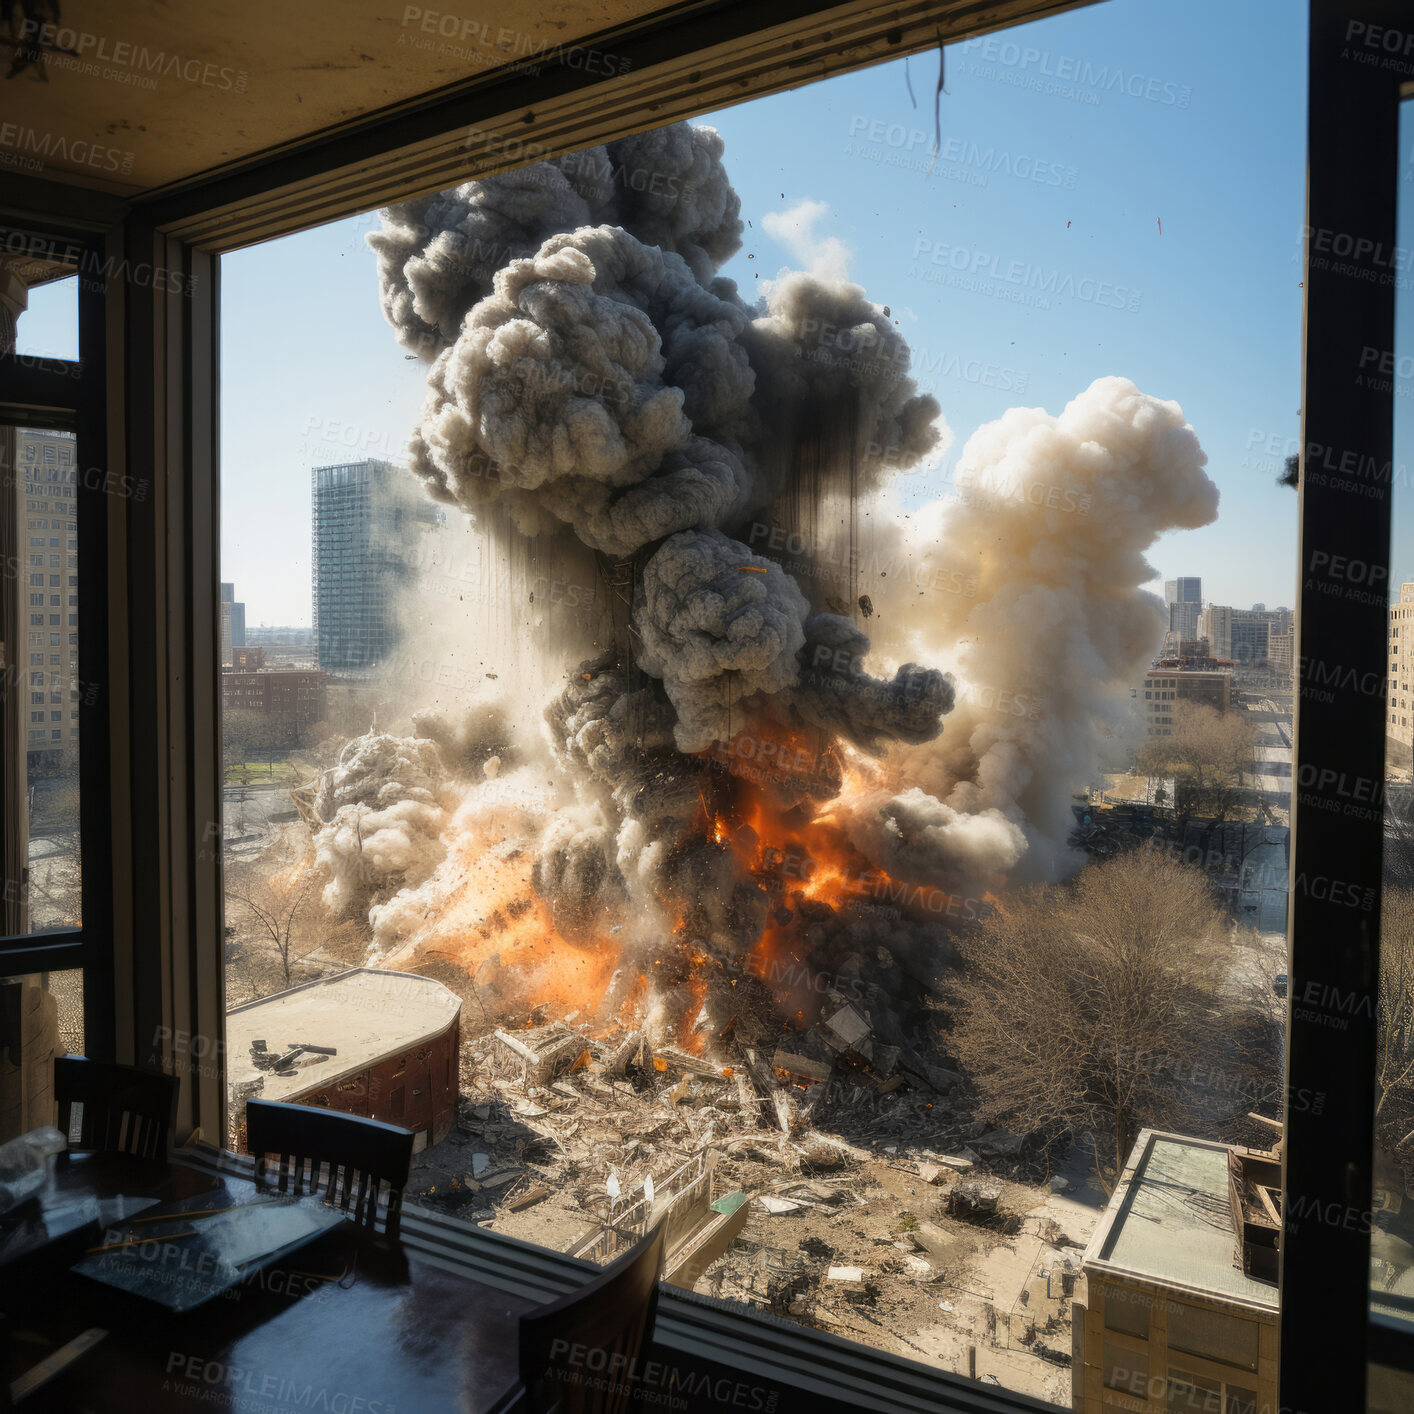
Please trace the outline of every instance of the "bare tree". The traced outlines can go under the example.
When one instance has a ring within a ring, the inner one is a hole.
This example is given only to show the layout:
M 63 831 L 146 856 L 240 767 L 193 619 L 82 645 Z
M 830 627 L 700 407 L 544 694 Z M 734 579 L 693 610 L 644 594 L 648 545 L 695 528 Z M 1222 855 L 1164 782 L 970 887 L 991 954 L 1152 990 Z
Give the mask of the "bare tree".
M 1197 815 L 1223 820 L 1241 797 L 1243 772 L 1252 771 L 1257 738 L 1255 730 L 1238 711 L 1221 712 L 1208 705 L 1192 702 L 1176 702 L 1171 736 L 1151 737 L 1137 753 L 1137 769 L 1151 776 L 1170 776 L 1174 779 L 1175 807 L 1181 816 Z
M 1385 839 L 1383 869 L 1385 889 L 1414 889 L 1414 788 L 1390 787 L 1387 783 L 1385 794 Z
M 228 708 L 222 714 L 222 745 L 223 765 L 227 771 L 249 762 L 254 754 L 266 741 L 268 734 L 265 714 L 246 708 Z
M 75 763 L 71 773 L 30 789 L 30 830 L 29 907 L 30 927 L 36 930 L 80 925 L 82 910 L 82 884 L 79 791 Z
M 1414 1167 L 1414 891 L 1402 885 L 1385 888 L 1381 907 L 1380 964 L 1377 1009 L 1377 1086 L 1376 1125 L 1380 1146 L 1407 1170 Z
M 1089 1135 L 1102 1181 L 1110 1184 L 1142 1127 L 1213 1126 L 1216 1099 L 1230 1115 L 1244 1112 L 1271 1090 L 1276 1066 L 1271 1033 L 1253 1012 L 1254 988 L 1234 971 L 1229 924 L 1201 871 L 1157 850 L 1139 849 L 1089 866 L 1068 885 L 1036 887 L 1005 903 L 974 937 L 960 940 L 965 968 L 955 987 L 952 1047 L 980 1093 L 979 1116 L 1031 1133 Z
M 261 953 L 274 967 L 269 968 L 286 989 L 293 985 L 303 959 L 320 950 L 332 954 L 339 963 L 360 961 L 366 944 L 366 924 L 330 917 L 320 896 L 327 879 L 315 859 L 312 843 L 303 827 L 295 825 L 280 831 L 256 860 L 227 870 L 228 918 L 243 920 L 249 931 L 257 954 L 244 960 L 258 968 Z

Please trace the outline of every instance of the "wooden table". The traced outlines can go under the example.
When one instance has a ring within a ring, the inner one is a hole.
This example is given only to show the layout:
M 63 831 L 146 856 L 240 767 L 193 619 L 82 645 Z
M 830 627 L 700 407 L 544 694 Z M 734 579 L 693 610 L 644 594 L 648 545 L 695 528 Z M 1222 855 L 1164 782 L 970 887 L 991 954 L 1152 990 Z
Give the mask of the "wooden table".
M 110 1411 L 227 1410 L 251 1414 L 405 1414 L 485 1410 L 515 1381 L 517 1316 L 538 1303 L 434 1266 L 401 1247 L 344 1223 L 282 1264 L 196 1310 L 179 1315 L 56 1266 L 22 1291 L 0 1286 L 0 1309 L 11 1319 L 11 1379 L 90 1326 L 105 1327 L 109 1337 L 19 1406 L 20 1414 L 50 1409 L 71 1414 L 106 1414 Z M 41 1200 L 55 1206 L 80 1196 L 147 1195 L 163 1201 L 209 1192 L 214 1208 L 244 1200 L 255 1186 L 248 1177 L 177 1162 L 154 1164 L 113 1155 L 60 1156 Z M 179 1246 L 170 1248 L 174 1279 L 181 1279 Z

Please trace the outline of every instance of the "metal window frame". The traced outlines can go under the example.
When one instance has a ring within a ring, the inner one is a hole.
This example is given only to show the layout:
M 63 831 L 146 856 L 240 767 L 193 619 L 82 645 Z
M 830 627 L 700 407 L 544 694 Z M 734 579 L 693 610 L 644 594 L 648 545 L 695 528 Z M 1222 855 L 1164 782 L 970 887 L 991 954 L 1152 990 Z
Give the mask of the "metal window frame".
M 25 178 L 13 182 L 20 208 L 75 213 L 107 229 L 109 246 L 130 262 L 109 283 L 109 402 L 126 466 L 150 468 L 156 493 L 150 507 L 124 507 L 121 622 L 114 624 L 114 912 L 118 1057 L 159 1059 L 185 1073 L 181 1121 L 220 1133 L 221 1076 L 183 1052 L 182 1028 L 213 1043 L 222 1026 L 220 850 L 203 859 L 194 822 L 220 820 L 217 666 L 216 254 L 516 163 L 508 144 L 530 137 L 546 156 L 881 61 L 1072 7 L 1070 3 L 925 0 L 886 8 L 857 3 L 820 9 L 797 0 L 691 5 L 593 41 L 631 59 L 631 80 L 600 81 L 552 66 L 538 73 L 494 76 L 238 165 L 208 180 L 153 194 L 131 206 Z M 1298 698 L 1293 846 L 1291 1008 L 1315 991 L 1367 999 L 1377 969 L 1382 825 L 1331 817 L 1331 798 L 1304 789 L 1308 769 L 1383 779 L 1383 700 Z M 1359 231 L 1392 249 L 1398 86 L 1339 60 L 1351 8 L 1347 0 L 1311 0 L 1308 226 Z M 1367 1337 L 1369 1235 L 1342 1224 L 1289 1222 L 1283 1248 L 1281 1386 L 1292 1409 L 1358 1408 L 1363 1402 Z M 1371 1007 L 1336 1034 L 1303 1017 L 1288 1031 L 1287 1094 L 1325 1093 L 1321 1114 L 1288 1105 L 1286 1188 L 1306 1206 L 1336 1203 L 1369 1212 L 1374 1021 Z M 1358 449 L 1387 461 L 1392 445 L 1393 394 L 1351 387 L 1351 355 L 1392 335 L 1393 288 L 1354 283 L 1311 265 L 1307 251 L 1303 445 Z M 1389 497 L 1350 495 L 1351 477 L 1312 478 L 1309 460 L 1301 492 L 1301 564 L 1322 553 L 1388 562 Z M 1332 651 L 1359 671 L 1384 676 L 1385 606 L 1344 607 L 1305 577 L 1299 601 L 1300 673 Z M 732 1326 L 730 1346 L 812 1350 L 817 1338 L 737 1313 L 715 1315 L 695 1299 L 672 1313 L 682 1339 L 710 1349 L 722 1321 Z M 929 1371 L 927 1382 L 945 1408 L 1036 1408 L 1035 1402 Z M 1299 888 L 1315 872 L 1369 889 L 1374 908 L 1360 918 Z M 135 277 L 134 266 L 156 263 L 200 280 L 197 295 L 159 294 Z M 862 1346 L 841 1349 L 839 1367 L 867 1372 L 900 1363 Z M 1362 22 L 1400 25 L 1404 11 L 1394 0 L 1367 0 Z M 473 128 L 484 138 L 473 161 L 465 137 Z M 1375 191 L 1364 177 L 1384 173 Z
M 1374 1143 L 1376 1012 L 1384 845 L 1385 693 L 1311 690 L 1338 665 L 1344 681 L 1385 683 L 1393 476 L 1378 470 L 1393 467 L 1394 380 L 1359 378 L 1365 350 L 1394 350 L 1399 109 L 1414 71 L 1409 59 L 1364 64 L 1351 56 L 1370 29 L 1408 31 L 1408 7 L 1393 0 L 1366 0 L 1356 13 L 1347 0 L 1311 0 L 1308 69 L 1308 176 L 1305 242 L 1297 673 L 1295 702 L 1285 1118 L 1280 1384 L 1285 1404 L 1297 1410 L 1364 1409 L 1370 1355 L 1401 1369 L 1414 1369 L 1411 1332 L 1370 1316 L 1370 1240 Z M 1321 879 L 1341 881 L 1340 891 L 1315 886 Z M 1381 570 L 1380 591 L 1370 589 L 1372 568 Z
M 106 241 L 100 233 L 59 222 L 38 221 L 21 227 L 33 254 L 46 245 L 50 256 L 73 266 L 77 277 L 79 361 L 0 354 L 0 426 L 74 432 L 76 439 L 75 506 L 79 564 L 78 625 L 80 674 L 96 691 L 79 695 L 79 759 L 81 878 L 81 927 L 0 937 L 0 973 L 11 976 L 75 969 L 82 969 L 85 1047 L 94 1057 L 110 1058 L 114 1052 L 112 858 L 110 849 L 111 805 L 109 685 L 109 547 L 111 506 L 107 412 L 107 307 L 103 284 L 92 273 L 103 269 Z M 24 589 L 17 577 L 13 590 L 18 598 Z

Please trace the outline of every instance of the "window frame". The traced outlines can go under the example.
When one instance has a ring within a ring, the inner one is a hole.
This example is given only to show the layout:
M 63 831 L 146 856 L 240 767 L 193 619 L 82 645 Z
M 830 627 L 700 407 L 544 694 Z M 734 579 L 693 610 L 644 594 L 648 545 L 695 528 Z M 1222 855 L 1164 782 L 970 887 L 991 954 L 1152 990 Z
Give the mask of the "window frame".
M 163 1062 L 183 1076 L 178 1130 L 224 1134 L 220 1043 L 224 1016 L 220 849 L 206 849 L 201 830 L 220 820 L 217 409 L 218 254 L 517 164 L 507 144 L 533 137 L 544 157 L 881 61 L 1074 7 L 1068 0 L 977 6 L 940 3 L 901 10 L 855 3 L 819 10 L 798 0 L 739 1 L 657 18 L 601 39 L 631 60 L 631 77 L 612 83 L 556 63 L 534 74 L 497 75 L 129 204 L 26 176 L 12 179 L 13 210 L 67 212 L 123 263 L 106 280 L 108 321 L 95 345 L 107 348 L 106 401 L 114 416 L 111 467 L 151 475 L 152 502 L 122 506 L 122 573 L 109 577 L 109 636 L 114 656 L 111 818 L 112 1006 L 116 1058 Z M 1382 822 L 1362 822 L 1336 833 L 1299 796 L 1304 764 L 1383 772 L 1383 701 L 1320 703 L 1297 693 L 1292 877 L 1314 868 L 1370 887 L 1374 906 L 1353 931 L 1341 907 L 1292 890 L 1290 1001 L 1325 985 L 1368 998 L 1377 972 Z M 1357 231 L 1393 247 L 1399 74 L 1339 65 L 1348 8 L 1341 0 L 1310 0 L 1308 227 Z M 1368 1318 L 1369 1232 L 1289 1220 L 1283 1238 L 1281 1387 L 1308 1409 L 1363 1405 L 1367 1351 L 1414 1369 L 1409 1341 Z M 1288 1023 L 1287 1095 L 1315 1087 L 1335 1096 L 1318 1116 L 1289 1105 L 1283 1176 L 1289 1201 L 1369 1205 L 1373 1131 L 1373 1007 L 1338 1034 Z M 706 1358 L 739 1361 L 743 1346 L 801 1372 L 801 1381 L 894 1396 L 894 1407 L 936 1407 L 941 1387 L 953 1409 L 1035 1409 L 1040 1405 L 856 1345 L 665 1291 L 659 1325 Z M 1393 289 L 1347 281 L 1313 267 L 1307 254 L 1302 444 L 1392 452 L 1393 392 L 1350 390 L 1350 351 L 1393 333 Z M 1302 476 L 1300 563 L 1321 551 L 1389 562 L 1389 497 L 1354 498 Z M 1299 681 L 1312 658 L 1339 648 L 1347 665 L 1384 676 L 1388 626 L 1383 606 L 1340 620 L 1304 581 L 1298 606 Z M 140 268 L 178 271 L 188 283 L 180 294 L 137 278 Z M 1391 0 L 1366 0 L 1366 20 L 1399 25 L 1403 11 Z M 84 829 L 99 803 L 84 789 Z M 698 83 L 701 54 L 711 51 L 711 74 Z M 469 160 L 467 132 L 486 139 Z M 1353 133 L 1359 135 L 1361 162 L 1349 161 Z M 193 1062 L 191 1036 L 208 1060 Z
M 24 905 L 4 906 L 5 932 L 0 937 L 0 975 L 19 976 L 78 969 L 82 971 L 85 1048 L 97 1058 L 112 1058 L 115 1044 L 113 978 L 111 811 L 109 676 L 109 528 L 107 390 L 107 339 L 109 316 L 104 284 L 91 273 L 102 268 L 104 240 L 92 232 L 61 223 L 27 222 L 21 227 L 31 252 L 70 264 L 77 278 L 79 358 L 71 361 L 0 353 L 0 427 L 73 432 L 76 441 L 74 498 L 80 559 L 93 592 L 81 593 L 77 608 L 81 671 L 94 691 L 79 693 L 79 825 L 81 881 L 81 925 L 37 934 L 15 931 Z M 0 818 L 0 853 L 7 862 L 6 875 L 18 867 L 28 882 L 28 822 L 18 802 L 26 782 L 8 778 L 18 768 L 17 751 L 8 747 L 0 756 L 0 788 L 7 801 Z M 30 590 L 27 575 L 7 581 L 9 632 L 16 632 L 16 653 L 28 651 L 28 628 L 21 627 Z M 7 715 L 27 713 L 21 690 L 4 693 Z M 19 544 L 23 511 L 16 493 L 14 537 Z

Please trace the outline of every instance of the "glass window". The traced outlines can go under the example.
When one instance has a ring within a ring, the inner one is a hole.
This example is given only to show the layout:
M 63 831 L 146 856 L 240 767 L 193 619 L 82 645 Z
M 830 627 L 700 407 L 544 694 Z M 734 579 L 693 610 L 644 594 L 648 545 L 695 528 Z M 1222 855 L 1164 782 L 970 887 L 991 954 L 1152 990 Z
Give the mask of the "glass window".
M 1414 719 L 1407 714 L 1408 698 L 1395 699 L 1385 742 L 1385 834 L 1377 1021 L 1375 1141 L 1371 1241 L 1371 1306 L 1382 1318 L 1402 1323 L 1414 1336 L 1414 1276 L 1409 1227 L 1414 1211 L 1414 992 L 1414 772 Z M 1414 459 L 1414 306 L 1406 279 L 1396 282 L 1394 349 L 1383 360 L 1394 381 L 1394 459 L 1388 612 L 1391 628 L 1409 618 L 1414 599 L 1414 500 L 1405 471 Z M 1400 243 L 1414 241 L 1414 103 L 1400 104 L 1401 164 L 1397 217 Z M 1400 670 L 1391 662 L 1391 678 Z
M 1222 1382 L 1170 1368 L 1167 1389 L 1167 1408 L 1170 1414 L 1225 1414 Z
M 1135 1351 L 1107 1340 L 1104 1345 L 1104 1387 L 1131 1394 L 1137 1398 L 1146 1398 L 1149 1378 L 1149 1362 L 1147 1353 Z
M 1221 1309 L 1200 1307 L 1186 1303 L 1171 1301 L 1167 1305 L 1167 1342 L 1170 1350 L 1179 1350 L 1218 1362 L 1252 1370 L 1257 1369 L 1260 1327 L 1257 1322 L 1239 1317 Z
M 1104 1316 L 1106 1328 L 1144 1339 L 1149 1337 L 1152 1300 L 1151 1294 L 1107 1283 L 1104 1288 Z
M 799 1208 L 748 1205 L 741 1236 L 694 1289 L 956 1365 L 979 1330 L 979 1369 L 1040 1399 L 1069 1400 L 1069 1374 L 1036 1354 L 1073 1348 L 1061 1256 L 1048 1252 L 1046 1293 L 1023 1280 L 984 1299 L 1002 1226 L 974 1222 L 941 1166 L 952 1155 L 1046 1203 L 1052 1178 L 1083 1194 L 1082 1243 L 1145 1126 L 1233 1145 L 1268 1141 L 1249 1111 L 1280 1121 L 1293 684 L 1270 650 L 1296 597 L 1296 498 L 1278 481 L 1300 400 L 1301 285 L 1286 257 L 1304 212 L 1304 21 L 1277 28 L 1232 6 L 1218 47 L 1208 17 L 1118 1 L 1015 30 L 1016 53 L 1107 55 L 1110 76 L 1147 72 L 1169 103 L 1097 86 L 1081 101 L 1001 60 L 1001 40 L 949 48 L 941 149 L 908 100 L 919 69 L 892 62 L 515 177 L 573 197 L 476 248 L 483 267 L 440 259 L 468 228 L 500 230 L 495 186 L 372 220 L 324 227 L 221 258 L 223 452 L 221 588 L 222 820 L 229 999 L 256 1007 L 342 963 L 428 973 L 462 998 L 464 1101 L 475 1110 L 535 1106 L 531 1151 L 562 1153 L 560 1100 L 577 1109 L 574 1160 L 537 1165 L 538 1183 L 586 1201 L 606 1257 L 644 1216 L 643 1187 L 699 1181 L 664 1156 L 722 1148 L 712 1200 L 761 1182 L 744 1154 L 767 1128 L 826 1159 Z M 597 270 L 592 319 L 629 320 L 647 349 L 614 389 L 557 330 L 589 297 L 546 268 L 514 310 L 497 304 L 496 272 L 549 240 Z M 1137 890 L 1180 929 L 1133 937 L 1173 1002 L 1117 1019 L 1095 1001 L 1114 910 Z M 282 308 L 369 309 L 376 281 L 392 320 L 319 350 L 336 395 L 308 406 L 308 350 L 272 336 Z M 480 1177 L 451 1152 L 432 1160 L 458 1180 L 411 1196 L 501 1222 L 491 1176 L 528 1167 L 492 1128 Z M 1149 1301 L 1094 1310 L 1107 1381 L 1148 1388 Z M 448 357 L 472 313 L 515 325 L 543 365 Z M 1254 1325 L 1221 1332 L 1177 1314 L 1172 1339 L 1255 1369 Z M 557 1036 L 577 1072 L 516 1079 L 499 1028 L 528 1048 Z M 857 1151 L 885 1134 L 900 1173 L 942 1177 L 905 1194 L 872 1189 Z M 949 1311 L 919 1293 L 877 1325 L 873 1295 L 947 1271 Z M 1206 1240 L 1229 1212 L 1225 1191 L 1163 1215 Z M 384 1119 L 414 1121 L 417 1080 L 387 1089 Z M 559 1243 L 545 1209 L 516 1220 L 518 1236 Z M 674 204 L 683 183 L 707 176 L 713 200 Z M 631 198 L 656 177 L 668 220 Z M 268 427 L 301 424 L 305 444 L 272 446 Z M 859 1208 L 857 1228 L 825 1220 L 836 1199 Z M 1222 122 L 1179 99 L 1222 94 Z M 578 1099 L 618 1085 L 622 1112 Z M 1211 1247 L 1228 1277 L 1239 1233 Z M 670 1117 L 645 1141 L 649 1098 Z M 1243 220 L 1206 222 L 1216 200 Z
M 81 872 L 79 831 L 78 722 L 67 715 L 62 707 L 77 679 L 64 668 L 60 654 L 47 655 L 54 671 L 46 675 L 44 652 L 29 654 L 31 668 L 24 673 L 31 703 L 36 709 L 55 703 L 53 711 L 33 710 L 25 742 L 25 760 L 28 855 L 28 886 L 25 900 L 28 931 L 35 932 L 78 925 L 81 920 Z M 46 463 L 72 460 L 73 436 L 67 433 L 21 429 L 11 435 L 19 474 L 14 483 L 21 489 Z M 35 532 L 49 528 L 47 521 L 25 509 L 27 497 L 17 496 L 15 503 L 22 533 L 33 542 L 44 543 L 45 538 Z M 61 633 L 30 631 L 30 645 L 35 648 L 61 643 Z M 44 605 L 44 594 L 30 594 L 31 605 Z M 31 622 L 45 623 L 46 614 L 31 614 Z M 49 624 L 58 624 L 58 615 L 47 615 Z

